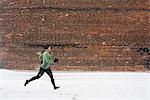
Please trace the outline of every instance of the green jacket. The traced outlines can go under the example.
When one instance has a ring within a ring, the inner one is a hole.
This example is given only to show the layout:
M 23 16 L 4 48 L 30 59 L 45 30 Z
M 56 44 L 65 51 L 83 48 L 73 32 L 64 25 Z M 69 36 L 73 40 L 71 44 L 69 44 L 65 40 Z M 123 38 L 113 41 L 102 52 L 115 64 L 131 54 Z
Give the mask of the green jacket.
M 45 52 L 39 55 L 39 59 L 44 62 L 39 66 L 42 67 L 44 69 L 48 69 L 49 66 L 54 64 L 54 60 L 51 54 L 49 54 L 46 50 Z

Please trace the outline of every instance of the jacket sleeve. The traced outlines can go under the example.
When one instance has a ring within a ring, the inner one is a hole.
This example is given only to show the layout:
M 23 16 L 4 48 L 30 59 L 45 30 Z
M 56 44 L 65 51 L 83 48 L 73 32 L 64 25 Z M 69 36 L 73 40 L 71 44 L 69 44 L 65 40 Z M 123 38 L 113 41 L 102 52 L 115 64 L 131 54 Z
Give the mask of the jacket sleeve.
M 52 56 L 45 53 L 43 56 L 45 57 L 43 57 L 45 62 L 45 63 L 49 64 L 53 64 L 53 60 Z
M 40 61 L 43 61 L 43 54 L 40 54 L 38 58 L 39 58 Z

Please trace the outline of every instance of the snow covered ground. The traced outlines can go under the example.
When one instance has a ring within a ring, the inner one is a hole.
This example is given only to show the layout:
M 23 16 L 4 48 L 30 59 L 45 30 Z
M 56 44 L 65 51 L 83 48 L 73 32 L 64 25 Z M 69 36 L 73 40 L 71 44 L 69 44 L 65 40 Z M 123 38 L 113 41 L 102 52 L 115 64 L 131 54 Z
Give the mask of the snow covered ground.
M 13 71 L 2 69 L 0 69 L 0 100 L 150 100 L 150 73 L 135 73 L 129 72 L 53 72 L 55 79 L 56 84 L 61 87 L 61 88 L 57 90 L 53 90 L 52 83 L 51 85 L 50 81 L 49 77 L 45 74 L 38 80 L 29 83 L 25 88 L 24 85 L 25 80 L 37 74 L 37 71 Z

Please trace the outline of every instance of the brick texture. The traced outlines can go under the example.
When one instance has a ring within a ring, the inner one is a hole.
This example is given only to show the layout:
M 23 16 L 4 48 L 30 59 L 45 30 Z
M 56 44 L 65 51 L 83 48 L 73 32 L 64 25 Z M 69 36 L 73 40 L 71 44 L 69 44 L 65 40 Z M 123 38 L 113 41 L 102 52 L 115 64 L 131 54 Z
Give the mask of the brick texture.
M 4 0 L 0 2 L 0 47 L 1 45 L 0 54 L 0 63 L 2 67 L 13 69 L 33 69 L 37 68 L 38 64 L 38 59 L 35 53 L 42 50 L 42 45 L 47 44 L 52 45 L 54 49 L 53 50 L 55 57 L 59 59 L 59 62 L 52 69 L 59 70 L 83 70 L 122 71 L 144 71 L 144 61 L 145 57 L 150 56 L 146 53 L 141 56 L 137 50 L 137 49 L 142 47 L 150 48 L 149 16 L 149 7 L 150 3 L 149 0 Z

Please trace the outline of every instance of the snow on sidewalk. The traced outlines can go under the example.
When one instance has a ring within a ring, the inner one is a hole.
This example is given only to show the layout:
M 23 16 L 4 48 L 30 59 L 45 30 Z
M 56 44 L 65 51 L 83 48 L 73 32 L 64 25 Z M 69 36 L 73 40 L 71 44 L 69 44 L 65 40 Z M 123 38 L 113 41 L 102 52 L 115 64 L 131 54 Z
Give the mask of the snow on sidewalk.
M 53 72 L 56 84 L 56 85 L 61 86 L 59 90 L 53 90 L 52 84 L 50 82 L 49 76 L 45 74 L 38 80 L 36 80 L 30 83 L 25 87 L 24 88 L 24 84 L 25 80 L 37 74 L 37 71 L 13 71 L 2 69 L 0 71 L 0 100 L 149 100 L 150 98 L 150 73 L 146 73 L 124 72 Z

